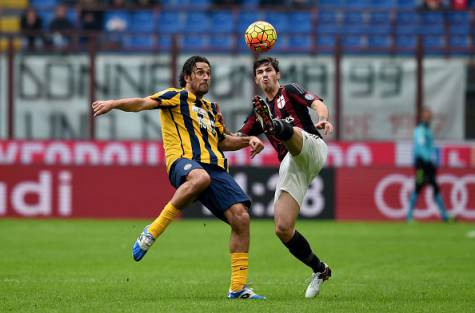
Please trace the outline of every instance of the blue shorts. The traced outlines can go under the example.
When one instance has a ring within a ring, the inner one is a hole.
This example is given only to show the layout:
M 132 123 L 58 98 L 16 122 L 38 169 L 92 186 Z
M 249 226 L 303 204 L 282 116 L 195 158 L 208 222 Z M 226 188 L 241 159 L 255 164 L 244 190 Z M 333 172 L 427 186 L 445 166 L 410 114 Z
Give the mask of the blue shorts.
M 241 203 L 249 209 L 251 205 L 251 202 L 249 198 L 228 172 L 218 166 L 202 163 L 193 160 L 182 158 L 178 158 L 173 164 L 170 170 L 169 177 L 171 183 L 176 189 L 185 182 L 188 175 L 193 169 L 203 169 L 207 172 L 211 179 L 211 182 L 208 188 L 202 192 L 198 198 L 199 201 L 205 206 L 217 217 L 227 222 L 224 212 L 236 203 Z

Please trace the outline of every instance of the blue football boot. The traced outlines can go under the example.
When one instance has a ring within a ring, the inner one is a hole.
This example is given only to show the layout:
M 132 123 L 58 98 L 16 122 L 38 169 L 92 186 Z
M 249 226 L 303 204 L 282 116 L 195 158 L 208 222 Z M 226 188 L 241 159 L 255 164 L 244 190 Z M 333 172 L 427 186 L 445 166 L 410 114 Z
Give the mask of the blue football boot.
M 147 225 L 139 236 L 135 243 L 134 243 L 132 251 L 133 253 L 133 257 L 135 261 L 140 261 L 149 249 L 153 244 L 155 240 L 155 239 L 152 234 L 148 231 L 148 229 L 150 225 Z

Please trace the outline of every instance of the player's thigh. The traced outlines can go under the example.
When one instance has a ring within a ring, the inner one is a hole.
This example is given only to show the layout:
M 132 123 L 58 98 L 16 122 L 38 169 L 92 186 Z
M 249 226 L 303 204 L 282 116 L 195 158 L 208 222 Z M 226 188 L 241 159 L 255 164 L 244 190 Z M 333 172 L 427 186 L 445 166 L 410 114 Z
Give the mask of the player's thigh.
M 277 200 L 274 205 L 274 219 L 276 228 L 293 229 L 300 210 L 299 204 L 294 198 L 291 194 L 284 190 L 280 194 Z

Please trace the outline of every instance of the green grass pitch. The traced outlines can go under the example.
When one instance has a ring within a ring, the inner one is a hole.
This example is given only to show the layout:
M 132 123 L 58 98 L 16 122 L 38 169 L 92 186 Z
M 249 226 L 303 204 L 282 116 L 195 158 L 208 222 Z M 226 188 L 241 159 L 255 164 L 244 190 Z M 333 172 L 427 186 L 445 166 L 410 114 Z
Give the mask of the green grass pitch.
M 475 224 L 457 223 L 453 224 L 425 223 L 410 225 L 402 223 L 354 223 L 307 221 L 299 221 L 298 228 L 307 238 L 320 256 L 333 268 L 334 276 L 322 286 L 321 295 L 314 299 L 304 299 L 304 292 L 310 271 L 291 256 L 274 235 L 272 221 L 253 221 L 251 230 L 250 279 L 256 292 L 266 295 L 269 299 L 262 301 L 234 301 L 225 298 L 229 283 L 228 225 L 216 220 L 178 221 L 172 224 L 140 263 L 133 262 L 130 248 L 146 221 L 42 220 L 0 220 L 0 312 L 245 312 L 475 312 Z

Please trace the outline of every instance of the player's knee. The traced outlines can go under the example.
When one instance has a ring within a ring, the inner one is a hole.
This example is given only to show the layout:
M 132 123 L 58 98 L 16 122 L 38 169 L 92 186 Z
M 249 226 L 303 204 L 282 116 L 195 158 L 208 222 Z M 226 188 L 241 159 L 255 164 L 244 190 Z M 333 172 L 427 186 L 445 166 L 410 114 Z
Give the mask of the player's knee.
M 289 225 L 285 223 L 277 223 L 275 227 L 275 233 L 280 239 L 285 241 L 287 239 L 292 236 L 293 232 L 293 228 Z
M 195 175 L 189 180 L 190 186 L 193 192 L 200 192 L 204 190 L 209 186 L 211 182 L 211 178 L 210 177 L 205 171 L 201 173 Z
M 229 210 L 230 214 L 229 213 L 228 220 L 229 222 L 233 228 L 245 229 L 249 228 L 250 221 L 250 217 L 248 212 L 245 206 L 243 205 L 235 205 Z

